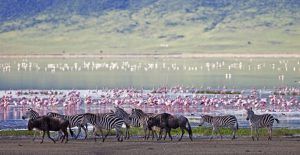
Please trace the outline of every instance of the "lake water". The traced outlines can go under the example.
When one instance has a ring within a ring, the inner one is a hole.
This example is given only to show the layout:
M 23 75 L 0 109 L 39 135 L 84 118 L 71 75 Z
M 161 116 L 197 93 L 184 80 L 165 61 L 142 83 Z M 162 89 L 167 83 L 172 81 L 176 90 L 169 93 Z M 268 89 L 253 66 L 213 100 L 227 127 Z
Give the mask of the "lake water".
M 130 87 L 150 89 L 161 86 L 171 86 L 180 85 L 184 86 L 221 88 L 225 86 L 229 88 L 245 89 L 260 88 L 271 88 L 283 86 L 299 86 L 300 76 L 300 67 L 299 58 L 221 58 L 177 59 L 147 58 L 136 59 L 132 58 L 116 59 L 92 59 L 88 58 L 74 59 L 39 59 L 0 59 L 0 89 L 4 90 L 15 89 L 88 89 L 115 88 L 126 88 Z
M 300 71 L 300 67 L 299 58 L 215 58 L 187 59 L 171 58 L 165 59 L 161 58 L 137 59 L 130 58 L 116 59 L 93 59 L 89 58 L 73 59 L 36 59 L 0 59 L 0 97 L 12 90 L 65 90 L 67 93 L 73 89 L 78 89 L 84 92 L 91 90 L 100 90 L 112 88 L 135 88 L 141 90 L 150 90 L 154 88 L 165 86 L 170 87 L 179 85 L 185 87 L 191 87 L 199 89 L 227 89 L 244 92 L 250 92 L 254 87 L 263 92 L 262 95 L 268 96 L 272 94 L 276 88 L 288 86 L 299 89 Z M 216 115 L 227 114 L 234 114 L 238 117 L 241 127 L 248 127 L 242 108 L 232 108 L 228 107 L 224 108 L 206 109 L 202 106 L 174 107 L 167 109 L 156 106 L 149 106 L 145 105 L 140 108 L 148 112 L 169 112 L 175 114 L 183 114 L 190 118 L 195 127 L 197 120 L 200 114 L 205 113 Z M 28 106 L 11 105 L 6 109 L 0 108 L 0 129 L 21 129 L 26 127 L 27 121 L 21 120 L 21 115 Z M 60 113 L 69 114 L 89 112 L 107 112 L 113 109 L 113 105 L 87 105 L 83 104 L 74 109 L 67 109 L 63 107 L 39 107 L 38 110 L 41 114 L 45 114 L 50 111 L 55 111 Z M 275 127 L 300 128 L 300 113 L 295 109 L 291 111 L 280 111 L 270 112 L 280 119 L 280 124 L 275 123 Z M 127 105 L 123 105 L 127 111 L 135 106 Z M 81 93 L 81 98 L 84 99 L 88 93 Z M 18 102 L 22 96 L 14 96 Z M 34 96 L 25 97 L 33 99 Z M 41 96 L 37 96 L 40 98 L 49 98 Z M 184 94 L 176 94 L 175 97 Z M 300 101 L 298 95 L 296 100 Z M 288 99 L 292 96 L 285 96 Z M 263 113 L 258 109 L 258 113 Z

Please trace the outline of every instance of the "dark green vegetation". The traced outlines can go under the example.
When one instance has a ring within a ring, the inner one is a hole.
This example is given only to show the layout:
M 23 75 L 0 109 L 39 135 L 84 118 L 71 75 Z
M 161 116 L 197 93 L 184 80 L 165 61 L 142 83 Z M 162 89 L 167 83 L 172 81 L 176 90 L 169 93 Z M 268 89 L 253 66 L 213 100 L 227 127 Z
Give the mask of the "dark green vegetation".
M 7 54 L 68 54 L 72 53 L 81 54 L 150 54 L 201 53 L 281 53 L 299 53 L 300 1 L 296 0 L 190 0 L 77 0 L 29 0 L 23 1 L 1 0 L 0 5 L 0 52 Z

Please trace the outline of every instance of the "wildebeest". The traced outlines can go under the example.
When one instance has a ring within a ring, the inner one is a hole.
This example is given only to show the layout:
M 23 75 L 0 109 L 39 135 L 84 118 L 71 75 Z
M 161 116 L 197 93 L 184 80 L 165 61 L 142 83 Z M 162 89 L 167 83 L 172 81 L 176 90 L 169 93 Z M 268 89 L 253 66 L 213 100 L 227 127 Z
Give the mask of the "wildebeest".
M 150 117 L 147 123 L 149 128 L 156 126 L 160 128 L 161 128 L 159 139 L 161 139 L 162 130 L 165 130 L 164 141 L 168 132 L 168 134 L 169 136 L 172 141 L 171 130 L 171 129 L 175 129 L 179 127 L 180 128 L 182 133 L 180 139 L 179 137 L 179 141 L 181 140 L 184 134 L 184 130 L 187 130 L 188 134 L 189 132 L 189 137 L 193 142 L 192 136 L 192 132 L 190 124 L 187 118 L 183 116 L 174 116 L 170 114 L 166 113 L 161 113 L 163 114 L 159 114 L 153 117 Z
M 42 116 L 32 120 L 34 119 L 30 119 L 28 123 L 28 130 L 30 130 L 30 131 L 34 128 L 43 131 L 42 139 L 41 143 L 43 143 L 44 137 L 46 132 L 47 132 L 48 138 L 52 140 L 55 144 L 55 140 L 54 139 L 50 137 L 50 135 L 49 131 L 62 131 L 64 134 L 61 142 L 63 142 L 66 137 L 66 139 L 65 144 L 68 140 L 68 134 L 67 129 L 69 126 L 69 122 L 70 121 L 59 118 L 54 118 L 47 116 Z M 72 130 L 71 129 L 70 132 L 72 136 L 73 134 Z

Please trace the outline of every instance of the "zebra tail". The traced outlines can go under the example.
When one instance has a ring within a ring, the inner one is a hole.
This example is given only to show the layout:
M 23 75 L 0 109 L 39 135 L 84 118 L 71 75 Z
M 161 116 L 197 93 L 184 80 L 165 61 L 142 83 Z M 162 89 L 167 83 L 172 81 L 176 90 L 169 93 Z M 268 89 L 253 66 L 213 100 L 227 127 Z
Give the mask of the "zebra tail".
M 238 130 L 239 129 L 239 125 L 237 121 L 236 123 L 236 129 Z
M 281 122 L 276 118 L 274 118 L 277 123 L 279 124 Z

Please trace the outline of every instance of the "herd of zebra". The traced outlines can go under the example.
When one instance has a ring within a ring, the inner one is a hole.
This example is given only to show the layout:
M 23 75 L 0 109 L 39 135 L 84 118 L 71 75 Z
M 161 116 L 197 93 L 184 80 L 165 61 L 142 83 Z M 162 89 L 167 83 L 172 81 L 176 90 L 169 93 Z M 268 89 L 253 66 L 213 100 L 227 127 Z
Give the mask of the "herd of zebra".
M 97 133 L 100 131 L 102 138 L 103 143 L 112 129 L 116 129 L 116 136 L 118 141 L 123 141 L 123 137 L 126 139 L 130 139 L 130 127 L 139 127 L 143 128 L 144 132 L 144 139 L 148 139 L 152 132 L 152 140 L 155 135 L 158 140 L 162 138 L 163 131 L 165 131 L 164 139 L 166 139 L 166 135 L 168 134 L 172 141 L 172 137 L 170 133 L 171 129 L 181 128 L 182 134 L 179 140 L 180 141 L 186 129 L 192 142 L 192 132 L 191 127 L 189 121 L 186 117 L 182 116 L 174 116 L 167 113 L 158 114 L 150 113 L 146 113 L 141 110 L 136 108 L 132 109 L 131 114 L 128 113 L 123 109 L 119 107 L 115 107 L 115 111 L 112 111 L 108 113 L 104 113 L 98 114 L 88 113 L 72 115 L 64 115 L 52 112 L 48 112 L 46 116 L 41 116 L 35 111 L 30 107 L 21 118 L 24 119 L 35 120 L 41 117 L 49 117 L 51 118 L 67 120 L 70 128 L 70 133 L 72 127 L 78 127 L 78 132 L 74 139 L 77 139 L 81 132 L 81 129 L 83 129 L 85 133 L 85 139 L 87 138 L 88 128 L 88 124 L 91 124 L 93 127 L 93 133 L 95 141 L 98 135 Z M 210 139 L 212 139 L 215 133 L 219 133 L 222 140 L 222 136 L 218 129 L 222 127 L 227 127 L 231 129 L 233 133 L 232 135 L 232 139 L 236 139 L 236 133 L 239 127 L 238 122 L 235 116 L 231 115 L 221 116 L 217 116 L 201 115 L 200 119 L 199 126 L 203 125 L 205 122 L 212 125 L 212 133 Z M 268 128 L 268 140 L 271 140 L 272 136 L 272 127 L 275 119 L 278 124 L 279 120 L 275 118 L 270 114 L 256 115 L 251 108 L 248 109 L 246 109 L 247 113 L 247 118 L 246 118 L 249 122 L 251 129 L 251 136 L 254 142 L 253 129 L 256 133 L 255 135 L 257 140 L 259 139 L 258 128 Z M 123 136 L 122 128 L 125 128 L 125 136 Z M 104 135 L 102 130 L 107 130 L 107 133 Z M 36 137 L 36 132 L 35 131 L 33 141 Z M 157 130 L 159 133 L 159 138 L 156 134 Z M 58 133 L 62 134 L 61 132 Z

